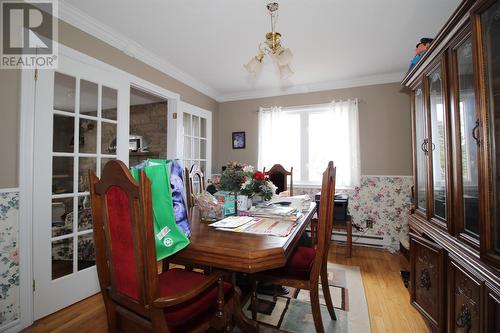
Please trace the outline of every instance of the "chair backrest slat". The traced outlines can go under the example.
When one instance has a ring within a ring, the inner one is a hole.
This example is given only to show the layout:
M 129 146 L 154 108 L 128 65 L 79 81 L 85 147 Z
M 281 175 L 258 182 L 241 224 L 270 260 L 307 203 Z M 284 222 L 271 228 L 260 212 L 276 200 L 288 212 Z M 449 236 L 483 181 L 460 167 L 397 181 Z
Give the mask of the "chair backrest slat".
M 269 179 L 278 189 L 278 193 L 289 190 L 291 196 L 293 196 L 293 167 L 291 167 L 290 171 L 285 170 L 281 164 L 274 164 L 270 170 L 266 171 L 264 167 L 263 171 L 264 175 L 269 177 Z M 287 183 L 287 177 L 290 176 L 290 182 L 288 187 Z
M 334 208 L 335 187 L 336 169 L 332 161 L 330 161 L 322 177 L 322 183 L 320 203 L 318 209 L 317 243 L 315 262 L 314 263 L 311 274 L 311 280 L 315 278 L 317 282 L 320 271 L 322 265 L 326 265 L 331 239 L 331 235 L 333 226 Z
M 186 167 L 185 172 L 187 192 L 188 207 L 191 208 L 194 206 L 194 200 L 195 194 L 202 193 L 205 189 L 205 181 L 204 172 L 202 168 L 197 164 L 193 164 L 189 171 Z M 195 189 L 195 185 L 198 187 Z

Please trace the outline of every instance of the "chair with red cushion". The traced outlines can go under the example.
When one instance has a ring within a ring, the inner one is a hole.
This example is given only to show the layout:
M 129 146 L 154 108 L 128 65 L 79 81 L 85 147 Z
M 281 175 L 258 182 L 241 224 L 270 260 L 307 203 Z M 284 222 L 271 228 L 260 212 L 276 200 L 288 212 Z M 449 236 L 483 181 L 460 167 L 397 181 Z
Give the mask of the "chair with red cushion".
M 108 328 L 110 332 L 201 332 L 211 327 L 221 329 L 230 325 L 233 305 L 233 286 L 223 280 L 223 273 L 217 272 L 207 276 L 177 268 L 171 269 L 159 274 L 157 266 L 151 195 L 151 183 L 141 170 L 139 174 L 139 182 L 135 181 L 122 161 L 111 161 L 106 164 L 100 181 L 93 171 L 89 171 L 97 270 L 108 319 Z
M 263 282 L 309 290 L 313 317 L 315 325 L 316 331 L 321 333 L 324 332 L 321 316 L 319 298 L 319 288 L 318 281 L 320 277 L 324 297 L 331 319 L 336 321 L 336 316 L 334 310 L 328 283 L 327 269 L 327 263 L 333 220 L 336 169 L 330 160 L 327 169 L 323 172 L 321 195 L 319 210 L 319 219 L 317 227 L 317 236 L 313 247 L 299 246 L 295 248 L 284 267 L 259 273 L 252 276 L 252 316 L 255 321 L 256 317 L 257 303 L 256 282 Z

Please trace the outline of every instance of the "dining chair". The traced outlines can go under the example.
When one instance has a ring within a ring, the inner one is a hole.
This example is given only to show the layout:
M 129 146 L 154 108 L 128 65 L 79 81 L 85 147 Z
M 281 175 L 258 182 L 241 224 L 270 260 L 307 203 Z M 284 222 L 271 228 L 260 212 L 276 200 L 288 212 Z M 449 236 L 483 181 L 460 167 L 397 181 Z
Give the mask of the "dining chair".
M 257 302 L 257 282 L 271 283 L 277 285 L 283 285 L 301 289 L 309 290 L 313 317 L 316 331 L 320 333 L 324 332 L 321 316 L 319 298 L 319 285 L 318 281 L 321 277 L 321 283 L 324 299 L 330 316 L 332 320 L 336 320 L 336 317 L 329 289 L 327 271 L 327 262 L 330 244 L 330 237 L 332 230 L 334 204 L 335 184 L 336 169 L 331 161 L 330 161 L 322 177 L 321 197 L 319 207 L 319 216 L 317 228 L 317 235 L 313 247 L 297 246 L 291 254 L 287 262 L 284 267 L 255 274 L 251 276 L 252 292 L 251 300 L 252 318 L 256 320 Z
M 188 207 L 191 208 L 195 205 L 195 195 L 199 193 L 203 193 L 205 189 L 205 180 L 204 173 L 200 166 L 194 163 L 189 170 L 185 167 L 185 173 L 186 185 L 187 189 L 186 191 L 187 195 Z
M 290 171 L 286 171 L 281 164 L 275 164 L 267 172 L 264 166 L 263 171 L 264 175 L 269 177 L 270 181 L 278 188 L 278 194 L 285 191 L 289 190 L 290 196 L 293 196 L 293 167 L 291 167 Z M 290 176 L 290 183 L 287 187 L 287 177 Z
M 89 171 L 90 189 L 97 271 L 101 290 L 107 314 L 108 330 L 112 332 L 201 332 L 213 327 L 220 329 L 231 327 L 234 296 L 234 287 L 224 280 L 223 272 L 215 272 L 207 276 L 177 268 L 171 269 L 158 274 L 153 218 L 151 184 L 144 171 L 140 169 L 138 183 L 134 180 L 124 163 L 120 161 L 110 161 L 105 166 L 100 180 L 92 170 Z

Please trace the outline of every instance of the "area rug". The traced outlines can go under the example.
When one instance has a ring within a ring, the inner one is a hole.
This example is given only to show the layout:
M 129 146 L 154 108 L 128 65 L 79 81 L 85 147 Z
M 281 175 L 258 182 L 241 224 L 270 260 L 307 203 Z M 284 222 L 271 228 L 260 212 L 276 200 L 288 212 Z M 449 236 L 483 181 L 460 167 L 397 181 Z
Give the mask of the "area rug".
M 320 304 L 323 323 L 326 332 L 336 332 L 363 333 L 371 331 L 367 305 L 362 278 L 359 267 L 334 264 L 328 263 L 328 274 L 329 286 L 337 318 L 336 322 L 331 320 L 322 294 L 322 290 L 320 286 Z M 278 296 L 275 303 L 272 296 L 258 294 L 257 320 L 260 324 L 262 333 L 291 332 L 298 333 L 315 331 L 311 308 L 309 301 L 309 291 L 292 289 L 288 297 Z M 251 318 L 250 300 L 248 300 L 243 309 L 246 315 Z

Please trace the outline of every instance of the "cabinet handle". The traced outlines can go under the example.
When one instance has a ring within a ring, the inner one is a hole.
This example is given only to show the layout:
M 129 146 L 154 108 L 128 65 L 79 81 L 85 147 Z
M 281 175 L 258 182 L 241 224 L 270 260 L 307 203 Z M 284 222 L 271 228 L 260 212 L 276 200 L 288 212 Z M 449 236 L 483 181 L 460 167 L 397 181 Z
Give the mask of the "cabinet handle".
M 424 139 L 421 145 L 421 149 L 426 155 L 428 152 L 427 148 L 428 140 L 429 139 Z
M 476 122 L 475 126 L 472 131 L 472 136 L 476 142 L 477 145 L 480 146 L 479 133 L 479 128 L 480 124 L 479 123 L 479 119 L 477 119 Z
M 430 274 L 427 269 L 423 269 L 421 270 L 420 279 L 420 287 L 424 288 L 428 290 L 429 290 L 431 286 L 430 275 Z
M 469 309 L 467 305 L 466 304 L 462 304 L 460 313 L 457 319 L 456 320 L 456 326 L 459 328 L 463 328 L 466 333 L 470 328 L 471 326 L 471 314 Z

